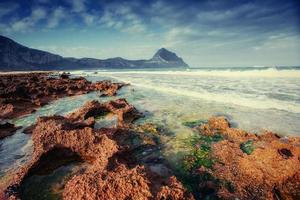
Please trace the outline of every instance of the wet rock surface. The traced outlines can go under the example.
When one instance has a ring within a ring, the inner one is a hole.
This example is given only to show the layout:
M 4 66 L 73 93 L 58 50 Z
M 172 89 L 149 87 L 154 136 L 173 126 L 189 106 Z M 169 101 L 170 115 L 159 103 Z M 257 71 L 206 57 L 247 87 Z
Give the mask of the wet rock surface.
M 8 185 L 4 190 L 2 196 L 8 199 L 22 199 L 24 183 L 32 176 L 38 174 L 46 174 L 61 166 L 74 161 L 86 163 L 85 167 L 67 180 L 64 186 L 62 196 L 63 199 L 195 199 L 171 173 L 167 174 L 159 174 L 157 169 L 153 170 L 157 166 L 171 172 L 164 160 L 158 160 L 154 161 L 150 154 L 159 148 L 159 143 L 154 138 L 145 136 L 144 134 L 134 131 L 129 128 L 133 119 L 142 115 L 122 98 L 102 104 L 96 101 L 92 101 L 87 103 L 81 108 L 65 117 L 61 116 L 40 117 L 32 128 L 32 137 L 34 148 L 32 158 L 22 167 L 17 171 Z M 108 112 L 112 112 L 118 116 L 119 126 L 115 128 L 109 128 L 93 129 L 94 120 L 97 116 Z M 143 159 L 139 159 L 142 155 Z
M 6 137 L 14 134 L 14 132 L 20 128 L 22 127 L 16 127 L 15 125 L 8 122 L 2 121 L 0 121 L 0 139 L 2 139 Z
M 283 138 L 271 132 L 266 132 L 261 135 L 252 134 L 235 128 L 230 128 L 229 122 L 223 117 L 213 117 L 207 123 L 194 129 L 200 134 L 195 143 L 193 153 L 185 158 L 185 165 L 189 175 L 194 178 L 196 182 L 194 190 L 198 190 L 203 197 L 208 196 L 216 198 L 229 199 L 300 199 L 300 181 L 299 177 L 300 165 L 300 139 L 296 137 Z
M 23 132 L 31 135 L 34 149 L 30 159 L 9 177 L 5 184 L 0 185 L 0 199 L 28 199 L 28 191 L 33 199 L 43 197 L 42 193 L 35 197 L 34 189 L 30 188 L 30 180 L 37 176 L 43 176 L 51 174 L 64 167 L 70 166 L 75 163 L 79 165 L 78 170 L 74 171 L 59 184 L 59 192 L 54 195 L 56 199 L 155 199 L 159 200 L 210 199 L 274 199 L 300 199 L 300 139 L 296 137 L 281 137 L 274 133 L 266 132 L 260 135 L 254 134 L 232 127 L 227 119 L 223 117 L 213 117 L 207 121 L 203 120 L 181 123 L 186 127 L 194 131 L 195 135 L 187 145 L 191 145 L 191 152 L 184 156 L 177 166 L 171 166 L 162 153 L 165 144 L 160 141 L 172 137 L 172 133 L 163 127 L 156 124 L 146 123 L 138 125 L 132 122 L 143 116 L 134 106 L 129 104 L 125 99 L 117 99 L 106 102 L 90 101 L 66 116 L 56 116 L 40 117 L 34 125 L 26 128 Z M 92 91 L 100 91 L 103 96 L 110 95 L 115 95 L 117 90 L 124 85 L 106 81 L 91 83 L 83 78 L 70 79 L 69 74 L 63 74 L 59 77 L 52 77 L 48 74 L 28 75 L 15 75 L 26 82 L 18 82 L 18 78 L 14 77 L 1 79 L 0 85 L 1 89 L 1 120 L 29 113 L 48 102 L 64 96 L 82 94 Z M 0 136 L 6 137 L 16 131 L 17 127 L 6 121 L 0 124 Z M 100 117 L 111 115 L 118 121 L 110 127 L 96 126 Z M 2 91 L 14 80 L 20 84 Z M 35 90 L 30 92 L 29 86 Z M 34 82 L 39 83 L 35 87 Z
M 110 81 L 101 81 L 94 83 L 87 81 L 84 77 L 70 78 L 68 74 L 64 73 L 58 76 L 52 73 L 25 73 L 21 74 L 0 74 L 0 107 L 1 111 L 0 118 L 13 118 L 34 112 L 39 107 L 48 103 L 53 100 L 63 97 L 84 94 L 93 91 L 99 91 L 106 95 L 111 96 L 115 95 L 118 89 L 125 85 L 121 83 L 113 83 Z
M 23 73 L 19 74 L 0 74 L 0 119 L 11 119 L 35 112 L 40 107 L 54 100 L 67 96 L 71 96 L 85 94 L 96 90 L 106 96 L 112 96 L 116 95 L 117 90 L 124 86 L 126 84 L 118 83 L 113 83 L 110 81 L 102 81 L 94 83 L 87 81 L 84 77 L 70 78 L 70 75 L 66 73 L 60 75 L 56 75 L 53 73 Z M 1 135 L 0 139 L 9 134 L 0 126 Z
M 76 121 L 85 120 L 89 118 L 90 117 L 97 117 L 102 116 L 108 113 L 111 113 L 117 115 L 118 119 L 118 126 L 121 127 L 128 127 L 132 122 L 140 117 L 142 117 L 142 113 L 141 113 L 133 106 L 129 104 L 128 103 L 125 99 L 118 99 L 116 100 L 110 101 L 106 103 L 100 103 L 97 101 L 92 101 L 88 102 L 75 112 L 72 113 L 68 115 L 68 117 Z

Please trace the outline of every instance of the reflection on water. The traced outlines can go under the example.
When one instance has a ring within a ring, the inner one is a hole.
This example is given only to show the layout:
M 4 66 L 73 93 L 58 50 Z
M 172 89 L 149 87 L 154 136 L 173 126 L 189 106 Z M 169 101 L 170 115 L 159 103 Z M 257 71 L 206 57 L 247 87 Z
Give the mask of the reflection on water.
M 22 186 L 22 199 L 27 200 L 33 200 L 48 199 L 55 200 L 62 199 L 62 194 L 65 183 L 77 172 L 81 169 L 81 166 L 77 164 L 68 164 L 70 165 L 63 166 L 55 170 L 50 174 L 46 175 L 34 175 L 26 179 L 25 180 Z

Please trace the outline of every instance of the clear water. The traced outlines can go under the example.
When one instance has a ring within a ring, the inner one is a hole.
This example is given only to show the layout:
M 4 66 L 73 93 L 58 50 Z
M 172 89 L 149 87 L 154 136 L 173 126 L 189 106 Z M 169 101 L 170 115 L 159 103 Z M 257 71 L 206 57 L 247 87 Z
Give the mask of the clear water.
M 174 70 L 162 71 L 156 70 L 122 71 L 100 71 L 96 74 L 92 71 L 73 71 L 71 74 L 83 76 L 92 81 L 108 79 L 130 83 L 131 85 L 120 90 L 118 97 L 98 97 L 96 93 L 60 99 L 40 109 L 35 113 L 13 121 L 19 126 L 25 127 L 35 122 L 38 116 L 58 114 L 63 115 L 79 107 L 89 100 L 95 99 L 101 101 L 118 98 L 126 98 L 128 102 L 134 105 L 141 111 L 145 113 L 145 118 L 140 119 L 136 123 L 151 122 L 165 126 L 175 135 L 165 141 L 166 145 L 164 152 L 167 157 L 174 159 L 188 150 L 185 145 L 185 140 L 194 134 L 190 129 L 181 124 L 186 121 L 205 120 L 214 115 L 225 115 L 240 128 L 253 132 L 259 133 L 266 129 L 276 132 L 282 135 L 300 135 L 300 68 L 292 67 L 290 68 L 237 68 Z M 14 135 L 0 141 L 0 181 L 8 172 L 17 168 L 30 158 L 32 151 L 32 143 L 30 136 L 23 134 L 21 129 Z M 98 123 L 99 126 L 113 124 L 107 118 Z
M 73 73 L 86 76 L 90 80 L 95 81 L 101 79 L 113 79 L 117 81 L 123 81 L 131 84 L 130 88 L 127 92 L 123 92 L 123 96 L 131 100 L 133 104 L 151 112 L 158 121 L 165 120 L 181 121 L 197 119 L 206 119 L 213 115 L 225 115 L 230 117 L 232 121 L 238 124 L 240 128 L 255 132 L 260 132 L 264 129 L 270 130 L 285 135 L 300 135 L 300 68 L 294 68 L 280 69 L 272 68 L 264 69 L 244 70 L 220 69 L 216 70 L 194 69 L 186 71 L 124 71 L 120 72 L 100 71 L 96 74 L 90 71 L 83 72 L 79 71 Z

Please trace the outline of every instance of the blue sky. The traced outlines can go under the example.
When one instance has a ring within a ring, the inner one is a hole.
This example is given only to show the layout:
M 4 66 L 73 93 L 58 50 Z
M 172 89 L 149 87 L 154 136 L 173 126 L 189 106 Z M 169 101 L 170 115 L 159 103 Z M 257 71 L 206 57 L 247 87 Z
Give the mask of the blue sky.
M 260 0 L 254 1 L 236 0 L 170 1 L 158 0 L 132 1 L 100 0 L 96 1 L 86 0 L 0 0 L 0 33 L 30 47 L 42 49 L 65 56 L 105 58 L 121 56 L 130 59 L 151 58 L 157 49 L 164 47 L 176 52 L 191 66 L 196 67 L 223 66 L 283 65 L 300 65 L 300 0 Z

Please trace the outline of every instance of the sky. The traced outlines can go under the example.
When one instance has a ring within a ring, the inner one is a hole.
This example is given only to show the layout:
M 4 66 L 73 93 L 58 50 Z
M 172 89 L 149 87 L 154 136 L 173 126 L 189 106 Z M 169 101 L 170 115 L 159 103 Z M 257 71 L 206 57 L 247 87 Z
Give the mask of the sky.
M 256 0 L 251 1 L 241 0 L 193 0 L 178 1 L 170 0 L 135 0 L 131 1 L 121 0 L 25 0 L 0 0 L 0 34 L 8 37 L 26 46 L 43 50 L 69 57 L 90 57 L 103 59 L 114 57 L 121 57 L 129 59 L 150 59 L 158 49 L 164 47 L 174 52 L 192 67 L 251 66 L 269 66 L 280 65 L 291 66 L 300 65 L 300 0 Z

